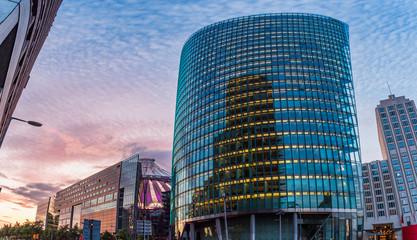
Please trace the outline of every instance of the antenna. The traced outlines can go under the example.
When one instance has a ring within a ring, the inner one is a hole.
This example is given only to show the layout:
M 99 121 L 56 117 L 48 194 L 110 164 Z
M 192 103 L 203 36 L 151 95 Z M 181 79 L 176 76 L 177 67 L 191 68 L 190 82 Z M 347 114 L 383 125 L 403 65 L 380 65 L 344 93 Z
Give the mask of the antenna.
M 390 95 L 392 95 L 392 93 L 389 83 L 387 81 L 388 90 L 389 88 Z

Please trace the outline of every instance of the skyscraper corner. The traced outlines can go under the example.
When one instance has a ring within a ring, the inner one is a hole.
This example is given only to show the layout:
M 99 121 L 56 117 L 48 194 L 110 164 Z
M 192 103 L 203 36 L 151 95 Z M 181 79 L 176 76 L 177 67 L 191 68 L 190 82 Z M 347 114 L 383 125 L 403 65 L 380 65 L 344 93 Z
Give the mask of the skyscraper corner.
M 0 7 L 0 92 L 0 140 L 3 139 L 6 132 L 14 110 L 21 95 L 28 82 L 32 68 L 52 25 L 62 0 L 14 0 L 16 1 L 0 0 Z

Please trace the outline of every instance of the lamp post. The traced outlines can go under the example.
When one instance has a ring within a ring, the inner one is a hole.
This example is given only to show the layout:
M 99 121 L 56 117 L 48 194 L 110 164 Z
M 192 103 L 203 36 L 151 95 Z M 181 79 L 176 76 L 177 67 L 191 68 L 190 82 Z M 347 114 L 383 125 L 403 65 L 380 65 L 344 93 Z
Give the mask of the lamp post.
M 226 240 L 229 240 L 228 235 L 227 219 L 226 208 L 226 196 L 224 192 L 223 194 L 224 209 L 224 213 L 225 227 L 225 232 Z
M 283 210 L 280 209 L 276 212 L 274 213 L 277 215 L 279 215 L 279 240 L 282 240 L 282 230 L 281 232 L 282 226 L 282 220 L 281 215 L 285 213 Z
M 29 124 L 30 125 L 37 127 L 41 127 L 42 125 L 41 123 L 34 121 L 29 121 L 13 117 L 10 117 L 10 120 L 4 133 L 0 143 L 0 148 L 1 148 L 3 141 L 5 137 L 7 131 L 9 127 L 10 123 L 12 120 L 16 120 L 21 122 L 25 122 Z
M 301 208 L 300 210 L 299 215 L 300 219 L 299 217 L 299 240 L 303 239 L 302 238 L 302 234 L 301 221 Z M 299 207 L 300 209 L 301 207 L 299 204 L 298 204 L 294 204 Z

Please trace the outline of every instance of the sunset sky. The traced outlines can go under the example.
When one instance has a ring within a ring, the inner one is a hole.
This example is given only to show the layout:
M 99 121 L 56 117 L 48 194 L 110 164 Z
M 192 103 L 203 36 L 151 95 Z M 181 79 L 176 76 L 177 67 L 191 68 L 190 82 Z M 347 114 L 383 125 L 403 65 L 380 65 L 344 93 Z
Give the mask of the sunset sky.
M 36 62 L 28 84 L 22 95 L 13 116 L 43 123 L 42 128 L 35 128 L 21 122 L 13 121 L 10 125 L 0 152 L 0 185 L 3 189 L 0 195 L 0 224 L 34 220 L 37 202 L 63 188 L 135 153 L 156 159 L 170 170 L 174 120 L 176 88 L 180 54 L 183 44 L 192 33 L 209 24 L 229 18 L 260 13 L 299 12 L 322 14 L 344 21 L 349 25 L 353 74 L 357 104 L 362 155 L 362 161 L 367 162 L 381 158 L 377 135 L 374 109 L 380 100 L 388 97 L 388 81 L 394 94 L 417 100 L 417 14 L 417 5 L 414 0 L 408 1 L 326 1 L 304 0 L 297 1 L 279 0 L 253 1 L 219 0 L 203 1 L 119 0 L 64 0 L 47 39 Z

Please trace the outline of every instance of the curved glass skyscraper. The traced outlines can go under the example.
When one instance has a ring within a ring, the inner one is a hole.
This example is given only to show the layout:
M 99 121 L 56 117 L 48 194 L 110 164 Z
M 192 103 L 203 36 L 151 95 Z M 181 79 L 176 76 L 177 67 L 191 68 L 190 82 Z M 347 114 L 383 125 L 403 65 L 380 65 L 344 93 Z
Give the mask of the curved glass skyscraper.
M 287 13 L 258 15 L 230 19 L 210 25 L 194 33 L 185 43 L 181 58 L 177 96 L 172 171 L 171 219 L 174 234 L 178 237 L 188 236 L 192 239 L 225 239 L 226 234 L 231 239 L 269 239 L 297 239 L 301 233 L 302 239 L 309 239 L 314 236 L 321 239 L 354 239 L 361 238 L 363 218 L 361 173 L 356 113 L 349 50 L 348 26 L 340 21 L 320 15 Z M 228 226 L 225 230 L 225 214 Z

